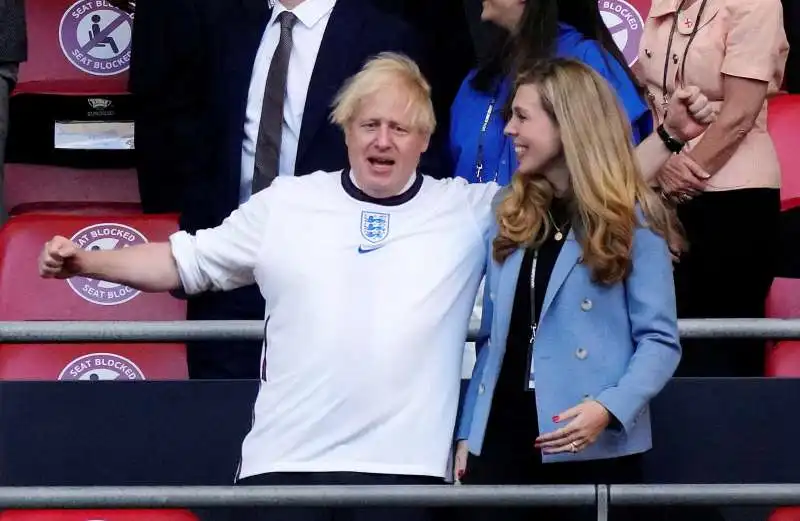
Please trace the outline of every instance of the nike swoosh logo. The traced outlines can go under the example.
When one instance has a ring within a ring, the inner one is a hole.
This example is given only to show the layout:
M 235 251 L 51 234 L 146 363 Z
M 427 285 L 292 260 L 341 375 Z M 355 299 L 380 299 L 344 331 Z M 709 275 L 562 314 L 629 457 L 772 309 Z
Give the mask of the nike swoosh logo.
M 370 252 L 375 251 L 383 247 L 383 245 L 369 247 L 369 246 L 366 247 L 362 245 L 358 248 L 358 252 L 361 254 Z

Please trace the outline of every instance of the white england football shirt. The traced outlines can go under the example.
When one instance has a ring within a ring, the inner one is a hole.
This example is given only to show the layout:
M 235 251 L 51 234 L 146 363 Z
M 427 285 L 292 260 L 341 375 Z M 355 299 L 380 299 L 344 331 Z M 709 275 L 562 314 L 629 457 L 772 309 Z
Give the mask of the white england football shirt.
M 181 231 L 171 237 L 172 249 L 186 293 L 228 289 L 257 282 L 266 301 L 265 343 L 259 392 L 255 403 L 252 429 L 244 440 L 239 478 L 273 472 L 354 472 L 445 477 L 458 403 L 463 350 L 475 296 L 487 258 L 487 236 L 493 220 L 491 201 L 499 187 L 493 184 L 469 184 L 461 179 L 438 180 L 420 175 L 406 192 L 391 199 L 373 200 L 358 189 L 348 174 L 319 172 L 305 177 L 277 177 L 272 186 L 251 198 L 215 229 L 198 231 L 195 237 Z

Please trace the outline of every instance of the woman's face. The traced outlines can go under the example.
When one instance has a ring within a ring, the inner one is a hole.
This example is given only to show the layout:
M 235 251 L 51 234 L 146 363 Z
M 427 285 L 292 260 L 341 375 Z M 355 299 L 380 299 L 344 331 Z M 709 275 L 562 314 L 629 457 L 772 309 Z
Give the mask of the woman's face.
M 548 170 L 553 170 L 552 166 L 558 163 L 562 150 L 560 133 L 557 127 L 543 108 L 538 90 L 535 85 L 522 85 L 517 91 L 512 104 L 512 113 L 511 118 L 505 128 L 505 133 L 512 138 L 516 155 L 519 163 L 518 170 L 522 173 L 533 173 L 548 174 Z
M 517 25 L 522 16 L 526 0 L 483 0 L 482 5 L 482 9 L 481 20 L 493 23 L 509 31 L 513 31 Z

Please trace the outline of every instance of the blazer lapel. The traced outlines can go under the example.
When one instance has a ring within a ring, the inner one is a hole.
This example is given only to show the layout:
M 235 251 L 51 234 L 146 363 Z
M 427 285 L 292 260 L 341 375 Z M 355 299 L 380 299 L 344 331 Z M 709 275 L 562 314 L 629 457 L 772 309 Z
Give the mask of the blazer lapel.
M 540 321 L 542 320 L 558 292 L 568 276 L 579 261 L 581 253 L 581 248 L 575 237 L 573 229 L 571 229 L 558 256 L 548 283 L 540 315 Z
M 352 50 L 360 48 L 357 41 L 364 22 L 364 10 L 358 0 L 338 0 L 332 11 L 323 39 L 315 65 L 308 91 L 298 146 L 297 160 L 302 157 L 315 133 L 326 120 L 330 108 L 329 104 L 344 81 L 350 74 L 353 69 L 351 60 L 360 55 Z
M 504 329 L 498 331 L 504 347 L 505 343 L 504 339 L 507 337 L 519 273 L 524 255 L 525 249 L 520 248 L 510 255 L 500 267 L 500 271 L 498 279 L 497 293 L 494 304 L 494 317 L 506 317 L 504 321 L 495 321 L 495 326 Z

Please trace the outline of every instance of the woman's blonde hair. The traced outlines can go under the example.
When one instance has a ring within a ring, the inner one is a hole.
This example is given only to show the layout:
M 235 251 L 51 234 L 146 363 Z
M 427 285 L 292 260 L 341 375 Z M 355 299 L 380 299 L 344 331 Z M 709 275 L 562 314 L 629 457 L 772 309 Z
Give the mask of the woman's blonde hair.
M 333 102 L 330 120 L 344 130 L 354 117 L 358 110 L 360 102 L 365 98 L 399 85 L 405 87 L 409 97 L 409 104 L 407 108 L 411 115 L 411 125 L 418 130 L 432 135 L 437 125 L 431 98 L 431 88 L 417 64 L 405 55 L 391 52 L 383 52 L 371 58 L 358 73 L 348 79 L 337 94 Z
M 601 76 L 580 62 L 564 59 L 556 59 L 538 64 L 518 77 L 514 91 L 525 85 L 537 87 L 543 108 L 560 131 L 563 158 L 568 170 L 573 197 L 570 203 L 574 220 L 573 227 L 582 247 L 582 262 L 590 268 L 594 281 L 604 284 L 611 284 L 625 279 L 630 272 L 634 234 L 637 226 L 646 225 L 666 239 L 671 246 L 681 248 L 683 244 L 675 217 L 643 179 L 634 151 L 630 124 L 612 89 Z M 538 247 L 551 232 L 551 223 L 548 214 L 554 195 L 553 187 L 544 176 L 544 172 L 518 172 L 513 177 L 509 189 L 497 207 L 499 231 L 493 245 L 495 259 L 501 263 L 516 249 L 523 246 Z M 636 213 L 637 204 L 641 208 L 646 223 L 639 223 Z

